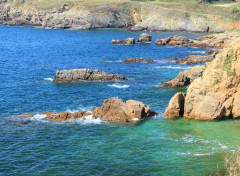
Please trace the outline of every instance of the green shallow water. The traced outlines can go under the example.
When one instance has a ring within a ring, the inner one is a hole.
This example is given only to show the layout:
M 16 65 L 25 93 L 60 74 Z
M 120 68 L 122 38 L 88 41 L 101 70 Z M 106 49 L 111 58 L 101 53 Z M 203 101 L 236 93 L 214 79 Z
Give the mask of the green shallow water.
M 14 118 L 9 118 L 3 123 L 1 123 L 0 135 L 1 139 L 1 157 L 0 162 L 1 166 L 0 173 L 12 175 L 118 175 L 210 175 L 223 168 L 224 164 L 224 157 L 229 154 L 233 154 L 238 150 L 240 135 L 240 121 L 201 122 L 185 119 L 172 120 L 158 116 L 139 124 L 112 124 L 100 122 L 98 123 L 84 123 L 80 121 L 61 123 L 55 123 L 46 121 L 26 120 L 18 120 Z

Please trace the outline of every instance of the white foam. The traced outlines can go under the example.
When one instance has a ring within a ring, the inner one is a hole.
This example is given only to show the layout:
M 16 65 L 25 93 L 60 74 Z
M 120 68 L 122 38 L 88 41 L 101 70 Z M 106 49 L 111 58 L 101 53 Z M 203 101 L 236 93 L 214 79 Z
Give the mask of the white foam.
M 204 156 L 209 156 L 214 154 L 212 153 L 193 153 L 187 152 L 189 153 L 178 153 L 178 155 L 189 156 L 199 156 L 197 157 Z
M 75 120 L 72 121 L 77 122 L 78 122 L 82 124 L 100 124 L 104 122 L 99 118 L 94 119 L 93 120 L 92 115 L 88 115 L 90 116 L 86 116 L 86 117 Z
M 188 67 L 184 66 L 186 67 L 176 66 L 157 66 L 153 68 L 159 68 L 172 69 L 182 69 L 183 70 L 189 69 L 193 68 L 189 66 Z
M 135 121 L 139 121 L 139 119 L 138 118 L 134 118 L 131 120 Z
M 52 83 L 53 79 L 54 78 L 44 78 L 44 80 L 49 81 L 51 81 Z
M 110 85 L 106 85 L 110 87 L 121 88 L 129 88 L 131 86 L 129 85 L 124 85 L 116 84 L 112 84 Z
M 206 52 L 204 51 L 188 51 L 188 53 L 193 53 L 200 54 L 204 54 Z

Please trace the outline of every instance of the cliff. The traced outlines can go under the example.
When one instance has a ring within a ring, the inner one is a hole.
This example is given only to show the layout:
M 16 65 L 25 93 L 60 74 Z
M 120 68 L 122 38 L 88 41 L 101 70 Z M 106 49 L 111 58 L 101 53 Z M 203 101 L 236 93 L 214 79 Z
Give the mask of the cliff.
M 181 30 L 203 32 L 218 32 L 235 28 L 239 26 L 239 24 L 228 18 L 223 17 L 220 15 L 195 13 L 195 12 L 178 9 L 174 7 L 166 7 L 160 3 L 138 2 L 126 0 L 122 1 L 113 1 L 109 0 L 103 1 L 98 0 L 94 1 L 72 1 L 74 0 L 66 1 L 62 0 L 56 1 L 51 0 L 47 1 L 43 0 L 0 0 L 0 25 L 30 25 L 54 28 L 64 28 L 77 30 L 101 28 L 123 28 L 128 27 L 132 30 L 153 30 L 174 31 Z
M 235 39 L 233 43 L 225 47 L 220 53 L 216 55 L 215 59 L 209 63 L 206 69 L 203 73 L 203 76 L 194 80 L 188 88 L 184 102 L 184 111 L 183 116 L 189 118 L 200 120 L 214 120 L 231 119 L 235 119 L 240 118 L 240 53 L 240 39 Z M 173 104 L 169 104 L 168 111 L 164 113 L 167 115 L 172 113 L 169 112 L 177 110 Z M 177 99 L 176 96 L 172 99 Z

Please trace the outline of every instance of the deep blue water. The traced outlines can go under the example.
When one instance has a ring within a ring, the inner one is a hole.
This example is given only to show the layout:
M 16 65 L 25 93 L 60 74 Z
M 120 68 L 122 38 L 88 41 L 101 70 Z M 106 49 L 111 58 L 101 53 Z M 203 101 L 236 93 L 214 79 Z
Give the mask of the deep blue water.
M 238 121 L 216 122 L 200 122 L 183 119 L 175 120 L 166 119 L 162 114 L 167 106 L 170 99 L 177 91 L 187 91 L 183 89 L 156 87 L 159 83 L 167 81 L 182 71 L 191 67 L 166 62 L 167 58 L 173 57 L 182 58 L 192 54 L 204 54 L 205 49 L 185 47 L 157 46 L 153 44 L 137 44 L 133 46 L 111 46 L 111 39 L 124 39 L 128 37 L 138 38 L 141 32 L 133 32 L 111 29 L 87 31 L 52 30 L 42 30 L 30 27 L 14 27 L 0 26 L 0 142 L 0 175 L 198 175 L 214 173 L 217 169 L 217 164 L 222 169 L 225 155 L 235 151 L 238 145 L 240 130 Z M 29 120 L 20 120 L 15 116 L 32 112 L 37 114 L 46 111 L 58 112 L 83 110 L 88 111 L 102 104 L 103 100 L 111 97 L 119 97 L 125 100 L 132 99 L 139 100 L 150 106 L 152 110 L 158 111 L 159 115 L 141 124 L 111 124 L 98 121 L 83 121 L 56 123 L 35 117 Z M 79 68 L 98 69 L 107 72 L 126 76 L 131 81 L 121 82 L 111 82 L 95 83 L 85 82 L 74 84 L 55 84 L 45 78 L 52 78 L 57 70 Z M 200 34 L 180 32 L 176 33 L 166 32 L 148 32 L 153 36 L 153 40 L 170 36 L 179 35 L 195 38 L 205 34 Z M 155 63 L 139 63 L 129 64 L 120 62 L 129 57 L 141 57 L 155 59 Z M 109 62 L 101 63 L 102 59 Z M 223 127 L 226 133 L 222 134 Z

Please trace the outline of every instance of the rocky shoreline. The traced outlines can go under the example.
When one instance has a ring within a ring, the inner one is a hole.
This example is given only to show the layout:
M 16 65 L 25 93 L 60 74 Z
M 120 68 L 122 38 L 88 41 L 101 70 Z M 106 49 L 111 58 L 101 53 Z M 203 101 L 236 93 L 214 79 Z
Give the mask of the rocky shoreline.
M 145 30 L 150 31 L 178 31 L 201 32 L 222 32 L 236 28 L 236 23 L 226 20 L 228 19 L 222 20 L 220 16 L 215 16 L 203 14 L 197 14 L 174 9 L 170 9 L 159 6 L 156 4 L 137 2 L 118 2 L 110 4 L 104 3 L 101 5 L 89 5 L 87 4 L 74 2 L 70 3 L 58 3 L 54 8 L 45 4 L 41 5 L 31 3 L 23 1 L 18 2 L 7 0 L 0 0 L 1 7 L 0 12 L 0 25 L 25 25 L 38 26 L 41 28 L 61 28 L 73 30 L 85 30 L 101 28 L 126 28 L 132 31 L 141 31 Z M 176 10 L 179 13 L 175 13 Z

